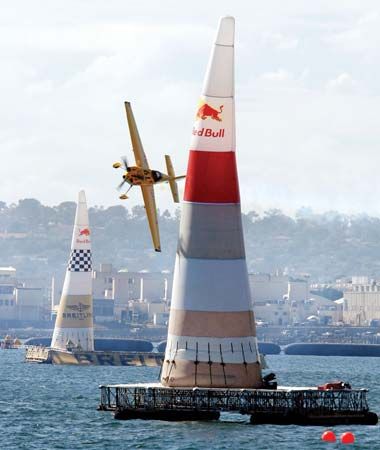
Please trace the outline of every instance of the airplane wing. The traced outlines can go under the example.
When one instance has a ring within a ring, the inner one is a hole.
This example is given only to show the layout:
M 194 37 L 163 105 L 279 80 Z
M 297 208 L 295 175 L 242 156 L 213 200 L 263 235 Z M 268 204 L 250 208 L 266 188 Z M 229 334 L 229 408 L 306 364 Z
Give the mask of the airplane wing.
M 125 102 L 125 107 L 129 129 L 134 154 L 136 163 L 136 165 L 144 169 L 149 169 L 149 165 L 144 151 L 137 127 L 132 110 L 130 102 Z
M 154 245 L 155 251 L 159 252 L 161 251 L 159 231 L 158 225 L 156 204 L 155 202 L 154 189 L 153 185 L 142 185 L 141 188 L 142 192 L 148 220 L 152 239 Z

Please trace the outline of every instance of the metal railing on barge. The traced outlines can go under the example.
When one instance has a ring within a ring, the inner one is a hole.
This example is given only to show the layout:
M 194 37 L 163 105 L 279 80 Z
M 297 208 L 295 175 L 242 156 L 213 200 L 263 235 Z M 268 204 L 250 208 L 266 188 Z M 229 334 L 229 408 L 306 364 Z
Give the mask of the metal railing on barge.
M 160 386 L 119 385 L 101 385 L 101 398 L 99 409 L 111 411 L 122 410 L 177 410 L 222 411 L 236 412 L 241 414 L 264 413 L 285 414 L 291 412 L 322 414 L 335 413 L 344 411 L 348 413 L 365 413 L 369 411 L 367 400 L 367 389 L 349 390 L 322 390 L 303 388 L 298 388 L 271 390 L 204 388 L 167 388 Z

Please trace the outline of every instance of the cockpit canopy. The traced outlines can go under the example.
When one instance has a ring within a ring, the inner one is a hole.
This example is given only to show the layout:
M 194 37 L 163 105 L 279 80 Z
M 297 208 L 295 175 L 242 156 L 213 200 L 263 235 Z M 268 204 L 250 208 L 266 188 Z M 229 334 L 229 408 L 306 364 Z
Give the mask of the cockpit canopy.
M 154 170 L 151 171 L 151 172 L 153 180 L 155 181 L 153 182 L 157 182 L 161 180 L 162 178 L 162 173 L 158 171 Z

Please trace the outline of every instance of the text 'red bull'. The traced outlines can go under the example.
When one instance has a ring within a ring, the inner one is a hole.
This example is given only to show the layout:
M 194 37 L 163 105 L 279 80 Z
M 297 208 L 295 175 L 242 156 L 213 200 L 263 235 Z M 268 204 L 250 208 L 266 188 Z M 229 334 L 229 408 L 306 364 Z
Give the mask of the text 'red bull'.
M 225 133 L 225 129 L 224 128 L 217 130 L 219 131 L 214 131 L 210 128 L 206 128 L 196 129 L 194 126 L 192 133 L 194 135 L 196 135 L 202 137 L 223 138 Z

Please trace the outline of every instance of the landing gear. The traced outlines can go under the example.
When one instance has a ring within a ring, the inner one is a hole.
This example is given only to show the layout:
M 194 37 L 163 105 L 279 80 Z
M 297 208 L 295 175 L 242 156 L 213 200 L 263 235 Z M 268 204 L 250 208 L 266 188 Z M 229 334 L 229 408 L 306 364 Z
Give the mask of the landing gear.
M 124 200 L 128 199 L 128 195 L 127 195 L 129 191 L 130 191 L 133 186 L 132 184 L 125 193 L 119 196 L 119 199 Z

